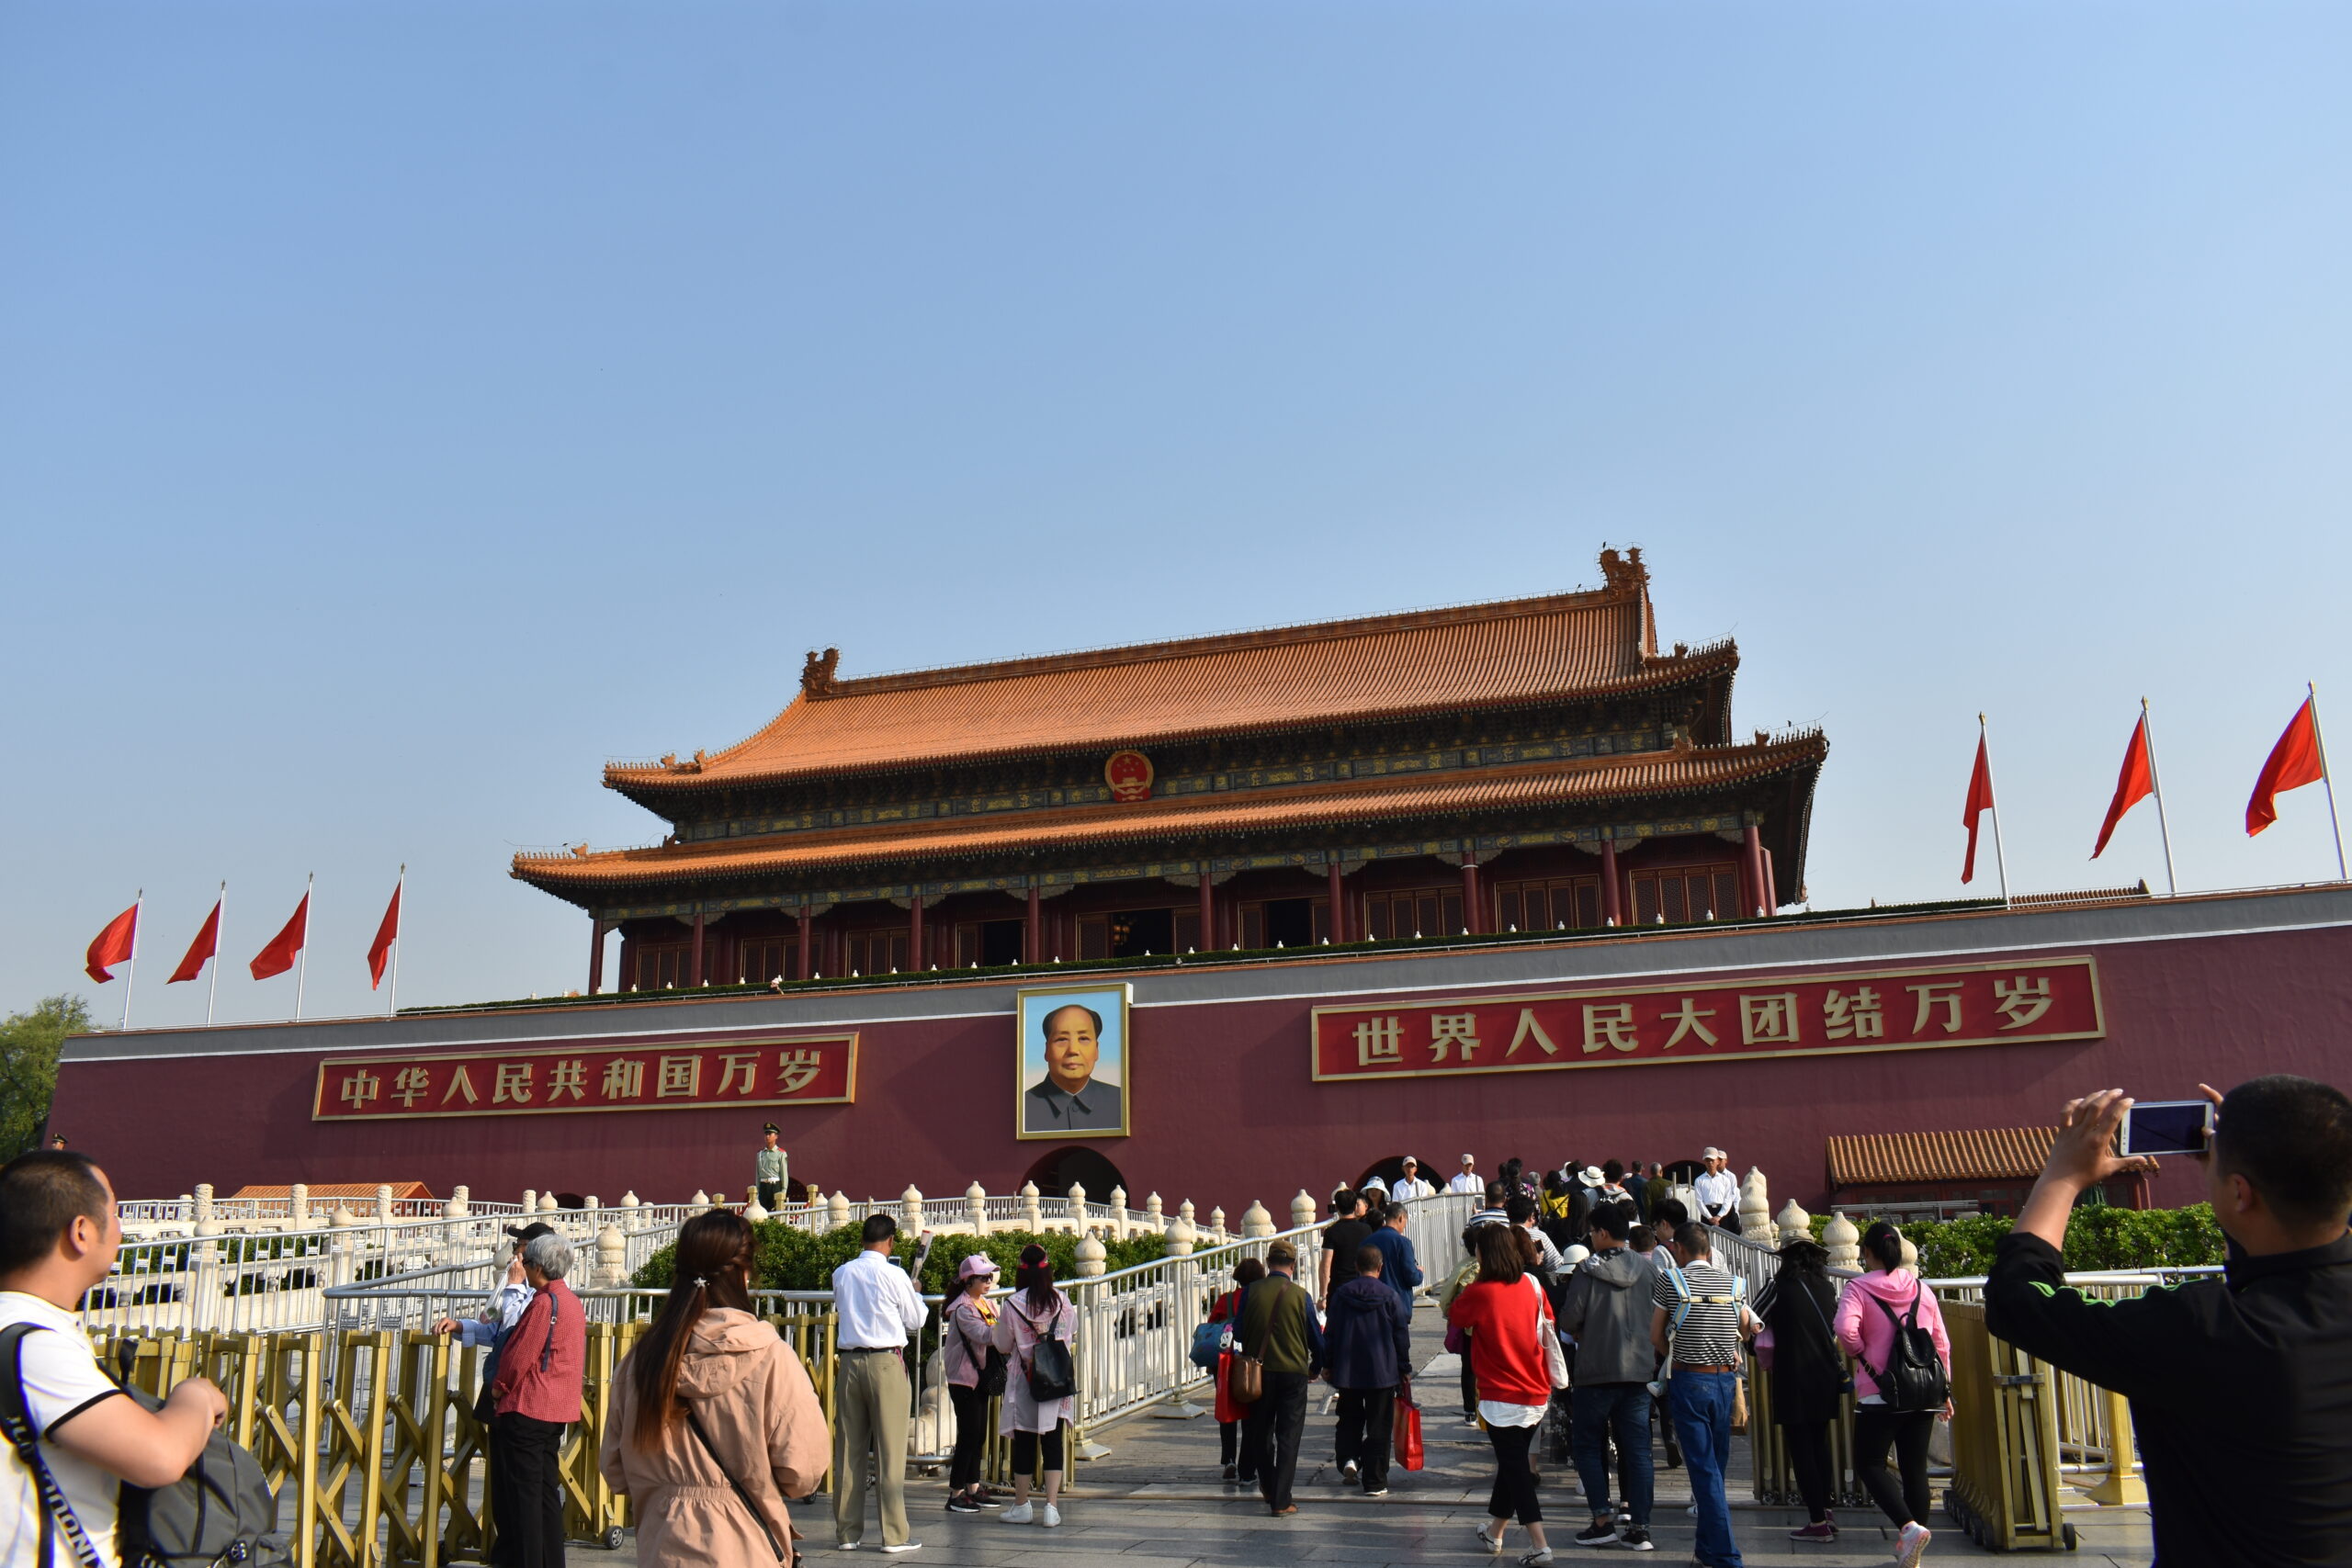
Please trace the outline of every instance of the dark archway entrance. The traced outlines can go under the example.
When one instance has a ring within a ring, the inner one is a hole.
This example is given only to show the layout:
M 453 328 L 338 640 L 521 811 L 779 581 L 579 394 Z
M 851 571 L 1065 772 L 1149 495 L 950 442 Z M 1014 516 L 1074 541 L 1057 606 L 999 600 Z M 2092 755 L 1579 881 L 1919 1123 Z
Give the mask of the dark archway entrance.
M 1120 1171 L 1107 1157 L 1095 1149 L 1081 1145 L 1061 1147 L 1038 1158 L 1030 1168 L 1024 1180 L 1035 1183 L 1041 1197 L 1065 1197 L 1072 1182 L 1083 1184 L 1091 1202 L 1105 1201 L 1111 1190 L 1126 1186 Z
M 1116 912 L 1108 922 L 1112 958 L 1124 958 L 1174 953 L 1173 910 L 1166 908 Z

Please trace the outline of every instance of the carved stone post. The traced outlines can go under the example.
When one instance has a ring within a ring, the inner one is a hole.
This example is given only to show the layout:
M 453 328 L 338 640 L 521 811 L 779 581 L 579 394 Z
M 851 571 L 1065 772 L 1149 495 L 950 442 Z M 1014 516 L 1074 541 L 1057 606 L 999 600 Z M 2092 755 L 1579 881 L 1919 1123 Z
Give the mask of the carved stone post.
M 1272 1236 L 1275 1233 L 1272 1217 L 1261 1201 L 1253 1201 L 1241 1218 L 1241 1235 L 1244 1239 L 1260 1239 Z
M 1078 1275 L 1087 1278 L 1099 1277 L 1104 1273 L 1106 1263 L 1106 1248 L 1091 1227 L 1084 1231 L 1076 1249 Z
M 690 1200 L 691 1205 L 697 1209 L 705 1209 L 710 1206 L 712 1199 L 707 1190 L 698 1188 Z
M 523 1214 L 526 1216 L 535 1213 L 537 1209 L 537 1190 L 526 1189 L 522 1194 L 520 1208 Z
M 539 1212 L 546 1213 L 553 1213 L 560 1211 L 560 1205 L 551 1190 L 541 1193 L 539 1200 Z
M 1317 1202 L 1303 1188 L 1292 1201 L 1290 1205 L 1292 1228 L 1296 1229 L 1310 1226 L 1314 1224 L 1317 1216 Z
M 1227 1228 L 1225 1211 L 1220 1207 L 1213 1208 L 1210 1218 L 1211 1230 L 1216 1240 L 1221 1243 L 1232 1239 Z
M 828 1217 L 831 1222 L 831 1228 L 837 1229 L 849 1224 L 851 1203 L 844 1191 L 837 1189 L 828 1201 Z
M 292 1231 L 299 1231 L 309 1227 L 311 1222 L 308 1204 L 308 1184 L 297 1183 L 291 1187 L 286 1228 Z
M 976 1179 L 967 1188 L 965 1195 L 968 1217 L 974 1236 L 985 1236 L 988 1228 L 985 1190 Z
M 1114 1186 L 1109 1196 L 1113 1240 L 1125 1240 L 1127 1233 L 1127 1194 L 1123 1186 Z
M 1828 1252 L 1828 1263 L 1830 1268 L 1855 1269 L 1860 1267 L 1860 1230 L 1840 1212 L 1837 1212 L 1825 1230 L 1822 1240 Z
M 1073 1234 L 1083 1234 L 1087 1224 L 1086 1190 L 1082 1182 L 1073 1180 L 1068 1187 L 1065 1201 L 1065 1213 L 1069 1221 Z
M 1794 1240 L 1811 1240 L 1811 1216 L 1792 1199 L 1782 1208 L 1776 1219 L 1780 1243 L 1783 1245 Z
M 464 1219 L 469 1214 L 469 1188 L 466 1185 L 460 1184 L 453 1187 L 451 1198 L 445 1206 L 445 1216 L 453 1219 Z
M 1034 1180 L 1023 1183 L 1020 1192 L 1023 1204 L 1023 1225 L 1030 1234 L 1042 1234 L 1044 1226 L 1040 1192 Z
M 1743 1239 L 1762 1245 L 1770 1245 L 1773 1235 L 1766 1179 L 1758 1168 L 1752 1167 L 1742 1184 L 1737 1210 Z
M 746 1202 L 742 1216 L 749 1222 L 755 1224 L 762 1223 L 770 1217 L 769 1213 L 759 1201 L 757 1183 L 748 1186 Z
M 911 1235 L 919 1235 L 924 1228 L 923 1194 L 910 1182 L 900 1195 L 901 1227 Z
M 1148 1195 L 1146 1205 L 1146 1224 L 1150 1232 L 1165 1236 L 1168 1227 L 1159 1195 L 1155 1191 Z
M 617 1224 L 606 1223 L 598 1233 L 595 1243 L 598 1260 L 596 1277 L 599 1283 L 610 1287 L 623 1286 L 628 1282 L 627 1250 L 626 1237 Z
M 1167 1254 L 1178 1258 L 1189 1257 L 1193 1250 L 1196 1237 L 1195 1228 L 1190 1220 L 1180 1216 L 1171 1224 L 1167 1232 Z
M 214 1186 L 209 1183 L 200 1183 L 196 1186 L 194 1196 L 194 1221 L 198 1225 L 214 1221 Z

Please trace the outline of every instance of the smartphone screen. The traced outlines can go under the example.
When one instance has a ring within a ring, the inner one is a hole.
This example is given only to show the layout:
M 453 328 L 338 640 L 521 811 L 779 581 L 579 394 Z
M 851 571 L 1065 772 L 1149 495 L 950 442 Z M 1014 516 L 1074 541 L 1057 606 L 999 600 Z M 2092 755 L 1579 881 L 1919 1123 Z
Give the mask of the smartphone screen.
M 2157 1101 L 2135 1103 L 2127 1112 L 2118 1137 L 2119 1151 L 2127 1155 L 2162 1156 L 2203 1153 L 2207 1146 L 2212 1106 L 2206 1100 L 2187 1101 Z

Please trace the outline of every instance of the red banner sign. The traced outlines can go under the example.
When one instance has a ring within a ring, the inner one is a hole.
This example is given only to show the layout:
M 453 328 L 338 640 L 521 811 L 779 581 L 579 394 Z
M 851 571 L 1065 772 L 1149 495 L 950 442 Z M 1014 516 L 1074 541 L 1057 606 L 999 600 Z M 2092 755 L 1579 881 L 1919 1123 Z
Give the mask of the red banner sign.
M 854 1100 L 857 1034 L 850 1033 L 581 1049 L 529 1050 L 448 1055 L 379 1055 L 323 1061 L 319 1066 L 313 1120 L 395 1120 L 439 1117 L 756 1107 L 849 1102 Z
M 2080 957 L 1996 965 L 1691 983 L 1504 997 L 1455 998 L 1314 1009 L 1312 1023 L 1313 1077 L 1317 1080 L 1350 1080 L 2061 1041 L 2104 1036 L 2103 1014 L 2093 960 Z

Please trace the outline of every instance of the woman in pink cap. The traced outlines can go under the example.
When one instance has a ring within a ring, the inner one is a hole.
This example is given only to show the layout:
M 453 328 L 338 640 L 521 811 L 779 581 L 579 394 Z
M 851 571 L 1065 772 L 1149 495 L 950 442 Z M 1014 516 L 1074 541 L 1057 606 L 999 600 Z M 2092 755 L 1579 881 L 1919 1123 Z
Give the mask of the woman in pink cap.
M 987 1411 L 989 1399 L 1002 1391 L 1004 1360 L 992 1343 L 997 1314 L 987 1297 L 1000 1275 L 998 1266 L 984 1254 L 976 1253 L 964 1258 L 957 1272 L 961 1292 L 943 1311 L 942 1333 L 947 1388 L 956 1417 L 956 1439 L 950 1469 L 948 1511 L 968 1514 L 1002 1506 L 1001 1500 L 978 1482 L 988 1432 Z

